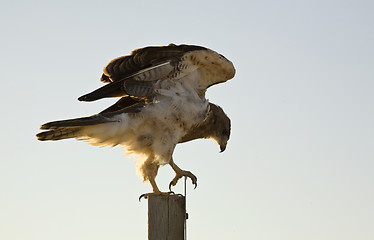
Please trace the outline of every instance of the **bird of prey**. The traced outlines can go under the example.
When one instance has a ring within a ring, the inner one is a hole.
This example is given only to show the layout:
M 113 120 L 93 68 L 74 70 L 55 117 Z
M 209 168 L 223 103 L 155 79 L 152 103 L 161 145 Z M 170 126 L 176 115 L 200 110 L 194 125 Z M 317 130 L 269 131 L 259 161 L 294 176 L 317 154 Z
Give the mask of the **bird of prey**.
M 107 83 L 102 87 L 77 99 L 81 101 L 93 101 L 104 98 L 115 97 L 121 97 L 115 104 L 97 114 L 92 116 L 46 123 L 41 126 L 42 132 L 37 134 L 37 138 L 42 141 L 75 138 L 93 145 L 106 146 L 122 145 L 127 153 L 139 155 L 136 161 L 138 174 L 152 185 L 153 192 L 146 195 L 168 194 L 168 192 L 161 192 L 156 184 L 155 180 L 158 170 L 161 165 L 169 164 L 175 172 L 175 176 L 170 183 L 169 189 L 176 184 L 181 177 L 189 177 L 196 187 L 198 178 L 190 172 L 180 169 L 175 163 L 172 156 L 176 144 L 200 138 L 210 138 L 219 144 L 221 152 L 225 150 L 230 134 L 231 125 L 230 120 L 220 107 L 209 102 L 205 97 L 205 93 L 208 87 L 228 80 L 234 77 L 235 69 L 232 63 L 223 56 L 205 47 L 190 45 L 178 45 L 171 44 L 167 46 L 153 47 L 146 47 L 132 51 L 131 55 L 120 57 L 113 60 L 104 68 L 101 81 Z

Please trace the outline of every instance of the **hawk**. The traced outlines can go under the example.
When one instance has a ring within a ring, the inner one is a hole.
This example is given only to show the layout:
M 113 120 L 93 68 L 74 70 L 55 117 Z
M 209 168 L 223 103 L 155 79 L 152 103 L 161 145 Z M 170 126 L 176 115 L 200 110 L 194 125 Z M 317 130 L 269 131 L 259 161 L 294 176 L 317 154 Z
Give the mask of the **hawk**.
M 210 138 L 219 144 L 221 152 L 225 150 L 230 134 L 231 125 L 230 120 L 220 107 L 208 101 L 205 97 L 206 89 L 213 85 L 225 82 L 235 76 L 235 69 L 232 62 L 216 52 L 204 47 L 191 45 L 171 45 L 157 47 L 153 46 L 134 50 L 130 55 L 117 58 L 113 60 L 104 68 L 101 80 L 105 85 L 92 92 L 78 98 L 78 100 L 88 102 L 104 98 L 121 97 L 116 103 L 97 114 L 92 116 L 46 123 L 41 126 L 42 132 L 37 134 L 37 138 L 42 141 L 75 138 L 86 142 L 92 145 L 105 146 L 111 146 L 122 145 L 128 154 L 135 154 L 139 156 L 136 160 L 137 170 L 140 176 L 151 184 L 153 192 L 148 194 L 169 194 L 160 191 L 155 181 L 159 167 L 166 164 L 170 165 L 176 174 L 169 185 L 169 189 L 176 184 L 181 177 L 185 176 L 190 178 L 193 184 L 197 187 L 197 179 L 195 175 L 178 167 L 172 157 L 174 149 L 177 144 L 201 138 Z

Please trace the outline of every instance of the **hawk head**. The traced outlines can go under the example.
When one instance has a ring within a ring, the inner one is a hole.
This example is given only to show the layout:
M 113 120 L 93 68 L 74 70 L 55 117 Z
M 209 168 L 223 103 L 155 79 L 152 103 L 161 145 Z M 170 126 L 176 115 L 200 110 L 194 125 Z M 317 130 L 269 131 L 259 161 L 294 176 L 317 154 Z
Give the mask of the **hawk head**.
M 209 103 L 209 107 L 210 107 L 208 115 L 205 120 L 190 129 L 185 136 L 182 137 L 179 142 L 180 143 L 202 138 L 215 140 L 220 147 L 222 153 L 226 148 L 230 135 L 231 128 L 231 124 L 230 120 L 221 107 L 211 103 Z
M 221 107 L 218 106 L 213 104 L 210 104 L 210 111 L 211 115 L 209 118 L 211 119 L 210 130 L 211 134 L 210 138 L 214 140 L 219 144 L 221 152 L 225 151 L 227 144 L 228 141 L 230 137 L 231 127 L 231 122 L 230 120 Z

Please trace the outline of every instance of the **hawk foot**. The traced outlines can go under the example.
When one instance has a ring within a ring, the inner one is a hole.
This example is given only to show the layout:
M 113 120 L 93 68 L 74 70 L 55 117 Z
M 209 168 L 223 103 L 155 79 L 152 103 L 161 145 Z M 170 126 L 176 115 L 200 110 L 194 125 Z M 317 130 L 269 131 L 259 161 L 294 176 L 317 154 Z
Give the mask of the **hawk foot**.
M 197 185 L 197 177 L 189 171 L 187 171 L 181 170 L 176 173 L 176 175 L 170 183 L 169 185 L 169 189 L 171 192 L 171 187 L 176 185 L 179 179 L 183 177 L 189 177 L 194 185 L 194 189 L 196 189 Z
M 167 196 L 174 195 L 175 193 L 171 191 L 169 192 L 159 192 L 145 193 L 139 196 L 139 202 L 140 202 L 142 198 L 147 199 L 148 199 L 149 196 L 158 196 L 162 195 Z

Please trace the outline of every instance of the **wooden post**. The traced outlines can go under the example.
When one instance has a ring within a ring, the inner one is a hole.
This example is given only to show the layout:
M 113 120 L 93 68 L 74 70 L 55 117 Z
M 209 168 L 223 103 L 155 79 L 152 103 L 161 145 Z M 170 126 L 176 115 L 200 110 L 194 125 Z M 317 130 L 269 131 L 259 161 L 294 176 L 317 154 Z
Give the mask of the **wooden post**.
M 185 197 L 181 195 L 172 195 L 164 196 L 166 195 L 152 196 L 152 195 L 148 197 L 148 240 L 184 240 L 184 227 L 186 214 L 185 203 Z

